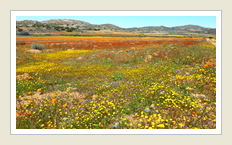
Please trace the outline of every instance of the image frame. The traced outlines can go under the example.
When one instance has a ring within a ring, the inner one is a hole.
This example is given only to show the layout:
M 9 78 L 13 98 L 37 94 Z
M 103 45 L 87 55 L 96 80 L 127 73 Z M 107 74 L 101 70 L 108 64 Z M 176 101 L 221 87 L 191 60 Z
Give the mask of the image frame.
M 154 130 L 141 130 L 135 131 L 134 129 L 132 130 L 127 131 L 124 129 L 112 129 L 112 131 L 93 129 L 92 131 L 85 129 L 71 130 L 67 129 L 63 130 L 53 130 L 49 129 L 43 130 L 33 129 L 27 130 L 29 129 L 16 129 L 14 124 L 16 120 L 14 121 L 15 117 L 14 113 L 16 108 L 13 104 L 17 103 L 16 102 L 12 97 L 14 97 L 15 90 L 16 88 L 14 90 L 15 85 L 13 85 L 13 83 L 16 79 L 16 72 L 14 68 L 12 67 L 15 67 L 16 57 L 14 58 L 16 52 L 14 53 L 15 48 L 16 44 L 17 43 L 13 41 L 16 39 L 16 33 L 14 36 L 13 33 L 15 33 L 14 22 L 16 16 L 20 16 L 22 14 L 18 15 L 17 13 L 24 12 L 39 12 L 40 16 L 41 16 L 41 12 L 54 12 L 54 10 L 48 11 L 45 10 L 41 11 L 33 10 L 23 11 L 15 10 L 11 10 L 11 47 L 11 63 L 10 61 L 11 67 L 11 102 L 10 100 L 11 106 L 11 134 L 67 134 L 82 134 L 87 135 L 85 134 L 94 135 L 98 134 L 105 135 L 111 134 L 114 135 L 119 135 L 126 134 L 130 135 L 134 134 L 139 135 L 162 134 L 168 135 L 173 134 L 183 135 L 187 134 L 191 135 L 196 134 L 216 134 L 220 135 L 222 132 L 222 117 L 221 113 L 222 109 L 222 74 L 221 76 L 222 68 L 222 30 L 222 18 L 222 11 L 218 10 L 212 11 L 207 10 L 205 11 L 187 11 L 186 9 L 186 12 L 192 12 L 193 14 L 197 12 L 215 12 L 217 13 L 216 17 L 217 17 L 216 21 L 217 25 L 216 30 L 217 40 L 217 44 L 216 44 L 218 49 L 217 52 L 217 64 L 221 64 L 217 66 L 217 96 L 220 95 L 220 100 L 217 99 L 217 127 L 216 129 L 193 130 L 179 129 L 177 133 L 175 130 L 165 129 L 158 129 L 158 131 L 154 132 Z M 183 10 L 173 11 L 153 11 L 146 10 L 138 12 L 156 12 L 160 13 L 171 12 L 183 12 Z M 113 10 L 108 12 L 115 12 L 117 16 L 119 12 L 124 12 L 122 13 L 129 12 L 136 12 L 131 10 L 125 11 L 116 11 Z M 106 12 L 104 11 L 78 11 L 74 10 L 77 12 L 81 12 L 85 13 L 88 12 L 92 13 L 99 12 Z M 60 11 L 63 12 L 73 12 L 73 10 L 68 10 L 66 11 Z M 219 111 L 220 114 L 218 114 Z M 139 131 L 140 133 L 137 132 Z

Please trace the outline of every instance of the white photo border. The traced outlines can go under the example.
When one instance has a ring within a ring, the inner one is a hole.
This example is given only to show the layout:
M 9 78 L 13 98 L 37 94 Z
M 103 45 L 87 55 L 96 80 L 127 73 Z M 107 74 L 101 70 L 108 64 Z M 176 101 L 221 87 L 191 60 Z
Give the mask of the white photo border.
M 95 134 L 108 135 L 118 135 L 122 134 L 131 135 L 136 134 L 134 135 L 166 134 L 168 135 L 173 134 L 186 135 L 203 134 L 208 135 L 212 134 L 217 135 L 222 135 L 222 16 L 222 10 L 211 10 L 203 11 L 205 10 L 197 11 L 189 10 L 179 11 L 155 11 L 151 10 L 139 11 L 91 11 L 82 11 L 70 10 L 64 11 L 56 10 L 58 11 L 52 10 L 53 11 L 47 10 L 43 11 L 37 10 L 24 11 L 18 10 L 10 10 L 11 19 L 11 29 L 10 31 L 11 35 L 10 39 L 11 45 L 10 44 L 11 53 L 10 51 L 11 58 L 10 62 L 11 66 L 11 99 L 10 103 L 11 123 L 10 130 L 12 135 L 21 134 L 27 134 L 32 135 L 36 134 L 40 135 L 45 134 L 52 134 L 56 135 L 61 134 L 77 134 L 82 135 L 87 134 L 91 135 Z M 16 16 L 216 16 L 216 36 L 217 40 L 216 45 L 216 65 L 217 63 L 216 72 L 216 100 L 217 104 L 216 111 L 216 129 L 150 129 L 102 129 L 16 129 L 16 32 Z

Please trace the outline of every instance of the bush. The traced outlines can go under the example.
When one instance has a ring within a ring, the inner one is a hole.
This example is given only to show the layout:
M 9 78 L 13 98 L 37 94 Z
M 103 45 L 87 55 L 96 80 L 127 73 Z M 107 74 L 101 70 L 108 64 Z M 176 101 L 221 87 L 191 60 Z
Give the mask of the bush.
M 45 49 L 44 48 L 44 45 L 40 44 L 33 43 L 32 45 L 32 49 L 41 50 Z
M 16 45 L 25 45 L 25 42 L 16 42 Z
M 70 29 L 65 30 L 68 32 L 72 32 L 76 29 L 73 28 L 70 28 Z
M 21 32 L 24 30 L 19 28 L 18 27 L 18 31 Z
M 124 74 L 120 73 L 116 73 L 116 74 L 112 76 L 112 78 L 114 81 L 123 80 L 124 78 Z
M 28 34 L 30 33 L 24 31 L 20 32 L 20 35 L 30 35 Z

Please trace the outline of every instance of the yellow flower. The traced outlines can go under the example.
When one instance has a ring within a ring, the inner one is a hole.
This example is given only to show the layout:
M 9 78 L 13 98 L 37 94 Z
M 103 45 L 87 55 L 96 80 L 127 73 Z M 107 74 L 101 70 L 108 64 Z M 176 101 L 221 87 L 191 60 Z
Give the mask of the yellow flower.
M 180 75 L 176 75 L 176 79 L 180 79 L 182 77 Z
M 184 127 L 184 124 L 183 123 L 179 123 L 180 127 Z
M 192 129 L 201 129 L 199 128 L 193 127 Z
M 40 92 L 41 90 L 42 89 L 37 89 L 36 92 Z
M 164 124 L 161 124 L 157 125 L 157 127 L 159 127 L 164 128 Z
M 52 96 L 55 97 L 56 95 L 56 93 L 52 93 Z
M 169 77 L 170 77 L 173 75 L 171 74 L 166 75 Z

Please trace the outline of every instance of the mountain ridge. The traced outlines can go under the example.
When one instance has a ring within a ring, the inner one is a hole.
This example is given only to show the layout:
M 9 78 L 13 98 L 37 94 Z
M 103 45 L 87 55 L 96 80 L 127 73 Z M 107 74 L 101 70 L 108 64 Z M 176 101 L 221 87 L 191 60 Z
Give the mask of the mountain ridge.
M 46 31 L 46 30 L 63 31 L 78 31 L 76 32 L 87 30 L 91 30 L 98 31 L 102 30 L 123 31 L 127 31 L 132 32 L 137 31 L 141 31 L 141 33 L 158 33 L 175 34 L 194 33 L 211 34 L 216 35 L 216 28 L 208 28 L 197 25 L 192 25 L 192 24 L 180 26 L 171 27 L 161 26 L 148 26 L 142 27 L 122 28 L 113 24 L 100 24 L 98 25 L 89 23 L 84 21 L 69 19 L 52 19 L 43 21 L 30 20 L 16 21 L 16 28 L 34 28 L 32 29 L 28 29 L 32 31 L 37 31 L 41 30 Z

